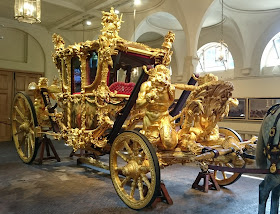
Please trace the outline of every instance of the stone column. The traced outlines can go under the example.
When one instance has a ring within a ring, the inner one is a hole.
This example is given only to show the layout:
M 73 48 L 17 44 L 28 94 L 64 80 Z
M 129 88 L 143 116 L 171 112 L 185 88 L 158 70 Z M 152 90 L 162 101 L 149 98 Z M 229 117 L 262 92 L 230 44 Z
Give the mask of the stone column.
M 195 73 L 198 62 L 199 59 L 195 56 L 187 56 L 184 58 L 184 62 L 183 73 L 178 73 L 176 77 L 176 82 L 178 82 L 187 83 L 193 73 Z

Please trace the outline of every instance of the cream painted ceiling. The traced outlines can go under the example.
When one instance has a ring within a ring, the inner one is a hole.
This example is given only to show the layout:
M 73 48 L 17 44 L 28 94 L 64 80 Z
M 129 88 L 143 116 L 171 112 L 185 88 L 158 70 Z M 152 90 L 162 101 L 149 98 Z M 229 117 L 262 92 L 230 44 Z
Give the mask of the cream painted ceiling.
M 42 23 L 40 24 L 50 30 L 60 29 L 67 30 L 82 30 L 83 27 L 87 30 L 100 28 L 100 18 L 102 15 L 101 11 L 108 11 L 112 7 L 117 8 L 122 14 L 133 13 L 134 6 L 133 0 L 42 0 Z M 225 10 L 240 10 L 250 12 L 256 12 L 266 10 L 271 10 L 280 9 L 280 0 L 224 0 Z M 147 22 L 155 27 L 174 30 L 181 30 L 182 28 L 179 22 L 171 15 L 167 13 L 161 12 L 147 18 Z M 203 26 L 206 27 L 217 24 L 221 21 L 221 0 L 215 0 L 207 12 Z M 0 17 L 8 19 L 14 19 L 14 0 L 0 0 Z M 173 1 L 171 0 L 141 0 L 142 4 L 136 8 L 137 12 L 141 12 L 154 9 L 160 6 L 165 1 Z M 93 24 L 90 26 L 83 26 L 83 20 L 91 20 Z
M 100 19 L 102 15 L 101 11 L 108 11 L 112 7 L 119 10 L 122 13 L 133 13 L 134 7 L 133 0 L 41 0 L 42 3 L 41 8 L 41 21 L 40 25 L 42 25 L 48 29 L 79 30 L 83 30 L 83 21 L 88 20 L 92 21 L 92 26 L 85 26 L 86 29 L 100 28 Z M 0 17 L 2 17 L 10 19 L 14 19 L 14 0 L 0 0 Z M 137 7 L 137 11 L 140 12 L 153 9 L 161 5 L 165 0 L 141 0 L 142 4 Z

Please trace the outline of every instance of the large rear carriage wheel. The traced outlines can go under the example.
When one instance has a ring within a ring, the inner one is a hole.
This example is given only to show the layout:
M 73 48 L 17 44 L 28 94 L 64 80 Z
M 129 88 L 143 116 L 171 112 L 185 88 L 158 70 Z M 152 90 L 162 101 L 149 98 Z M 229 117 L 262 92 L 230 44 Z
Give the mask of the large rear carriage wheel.
M 31 163 L 35 158 L 37 154 L 38 146 L 38 137 L 35 136 L 35 127 L 38 126 L 37 118 L 33 104 L 29 96 L 23 92 L 19 92 L 15 95 L 14 99 L 12 113 L 12 129 L 13 139 L 19 156 L 24 163 Z
M 214 170 L 214 174 L 215 178 L 220 186 L 224 186 L 229 185 L 235 182 L 241 177 L 242 173 L 234 173 L 222 171 Z M 229 136 L 234 137 L 238 142 L 242 142 L 243 141 L 240 135 L 235 131 L 229 128 L 226 128 L 220 127 L 219 132 L 221 137 L 225 138 Z M 233 168 L 235 167 L 233 163 L 225 163 L 215 162 L 214 164 L 219 166 L 223 166 Z M 242 167 L 245 167 L 245 163 L 244 166 Z
M 110 154 L 110 171 L 113 184 L 117 193 L 126 205 L 133 209 L 138 210 L 143 208 L 152 204 L 158 195 L 160 190 L 160 170 L 158 160 L 154 148 L 149 142 L 146 137 L 135 131 L 127 131 L 122 133 L 114 140 Z

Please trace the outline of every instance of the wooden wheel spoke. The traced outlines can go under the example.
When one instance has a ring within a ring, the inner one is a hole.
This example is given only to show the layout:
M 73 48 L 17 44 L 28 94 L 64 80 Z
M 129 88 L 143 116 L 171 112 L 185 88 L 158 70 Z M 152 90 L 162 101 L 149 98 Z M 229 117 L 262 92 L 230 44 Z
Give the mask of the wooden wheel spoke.
M 135 191 L 136 187 L 136 182 L 134 178 L 133 181 L 131 184 L 131 186 L 130 197 L 133 198 L 134 196 Z
M 217 170 L 215 170 L 214 172 L 214 176 L 217 180 Z
M 145 152 L 143 151 L 141 151 L 138 155 L 139 158 L 143 160 L 141 161 L 144 161 L 146 156 Z
M 160 171 L 156 153 L 149 141 L 138 132 L 134 131 L 125 131 L 116 137 L 112 145 L 110 155 L 110 171 L 113 184 L 119 196 L 130 208 L 138 210 L 143 208 L 152 203 L 155 199 L 160 187 Z
M 146 156 L 144 152 L 142 151 L 143 152 L 139 152 L 139 153 L 134 156 L 136 157 L 134 157 L 138 164 L 139 165 L 143 165 L 143 162 L 146 158 Z
M 24 121 L 26 120 L 24 115 L 23 114 L 16 105 L 15 107 L 14 107 L 21 119 Z
M 29 145 L 28 144 L 28 140 L 26 139 L 28 139 L 25 135 L 24 144 L 24 152 L 25 156 L 29 157 L 28 156 L 28 151 Z
M 123 187 L 125 186 L 128 181 L 130 181 L 131 178 L 128 176 L 124 179 L 123 179 L 120 186 Z
M 33 137 L 34 135 L 31 133 L 29 133 L 29 139 L 32 150 L 32 152 L 34 148 Z
M 143 186 L 143 182 L 140 176 L 138 179 L 138 186 L 139 192 L 140 200 L 143 200 L 144 199 Z
M 119 151 L 116 151 L 116 154 L 121 157 L 124 161 L 129 162 L 130 159 L 124 154 Z
M 19 142 L 19 146 L 23 146 L 25 143 L 25 136 L 24 134 Z
M 227 179 L 227 175 L 226 177 L 225 171 L 221 171 L 224 179 Z
M 227 177 L 224 171 L 219 171 L 221 172 L 224 179 L 227 179 Z M 224 166 L 223 163 L 218 163 L 218 166 L 222 166 L 220 167 Z
M 229 173 L 226 171 L 214 170 L 214 175 L 216 179 L 218 184 L 221 186 L 226 186 L 231 184 L 235 182 L 241 177 L 241 173 Z M 220 138 L 224 138 L 224 139 L 228 137 L 233 137 L 236 141 L 237 142 L 242 142 L 242 138 L 240 137 L 238 133 L 233 130 L 229 128 L 221 128 L 220 126 L 219 130 Z M 214 161 L 214 163 L 213 164 L 217 166 L 224 166 L 232 168 L 236 167 L 233 162 L 228 162 L 231 160 L 224 160 L 224 162 Z M 243 167 L 246 165 L 242 166 Z
M 32 147 L 32 142 L 29 136 L 28 136 L 27 140 L 28 144 L 28 157 L 31 157 L 32 155 L 33 147 L 32 149 L 33 145 Z
M 150 168 L 147 166 L 142 166 L 141 165 L 140 170 L 143 174 L 148 174 L 146 173 L 150 172 Z
M 13 121 L 18 122 L 16 123 L 22 124 L 24 122 L 22 121 L 23 122 L 20 121 L 16 118 L 14 118 Z
M 149 180 L 147 176 L 142 174 L 141 173 L 141 177 L 143 181 L 146 185 L 149 190 L 151 186 L 151 185 Z
M 129 155 L 130 153 L 130 155 L 133 154 L 133 152 L 128 144 L 128 142 L 126 141 L 124 141 L 124 145 Z
M 139 147 L 138 143 L 134 141 L 132 145 L 132 148 L 134 155 L 138 155 L 139 153 Z
M 17 131 L 14 135 L 20 135 L 18 134 L 23 133 L 23 130 L 21 130 Z
M 123 168 L 124 167 L 117 167 L 116 165 L 115 170 L 115 171 L 119 173 L 122 172 Z
M 20 108 L 25 111 L 26 108 L 24 100 L 22 98 L 18 99 L 18 100 L 17 104 L 18 103 Z
M 37 140 L 39 139 L 35 135 L 35 127 L 39 125 L 37 121 L 36 112 L 34 106 L 29 96 L 23 92 L 18 92 L 15 96 L 13 104 L 12 123 L 12 129 L 14 140 L 15 145 L 19 156 L 23 162 L 27 163 L 31 163 L 35 159 L 37 152 L 36 147 L 37 149 L 38 144 Z

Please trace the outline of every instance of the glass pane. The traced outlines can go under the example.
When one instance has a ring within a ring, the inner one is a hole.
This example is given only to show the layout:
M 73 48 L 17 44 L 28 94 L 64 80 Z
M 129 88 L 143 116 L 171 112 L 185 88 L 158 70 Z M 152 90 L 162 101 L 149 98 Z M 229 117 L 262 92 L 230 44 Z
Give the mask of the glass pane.
M 277 38 L 273 40 L 273 42 L 277 55 L 278 60 L 280 57 L 280 38 Z
M 81 63 L 78 57 L 76 56 L 72 58 L 71 62 L 71 66 L 72 82 L 72 94 L 75 93 L 80 93 L 81 91 L 81 69 L 80 67 Z
M 123 82 L 128 83 L 132 82 L 136 83 L 141 73 L 143 65 L 145 65 L 149 68 L 150 65 L 154 65 L 154 59 L 149 57 L 137 54 L 131 53 L 120 52 L 117 56 L 112 56 L 114 68 L 110 68 L 110 76 L 109 85 L 110 85 L 115 82 Z
M 220 44 L 220 43 L 213 42 L 205 45 L 200 48 L 197 52 L 199 59 L 198 66 L 197 64 L 196 71 L 197 73 L 204 72 L 212 72 L 224 70 L 229 69 L 234 69 L 234 61 L 231 54 L 228 50 L 229 49 L 225 49 L 225 46 L 222 46 L 222 50 Z M 221 53 L 223 57 L 225 59 L 224 61 L 220 61 L 217 56 L 218 54 L 218 57 Z
M 96 75 L 98 62 L 98 54 L 96 52 L 92 52 L 88 58 L 87 61 L 87 84 L 90 85 L 94 80 Z

